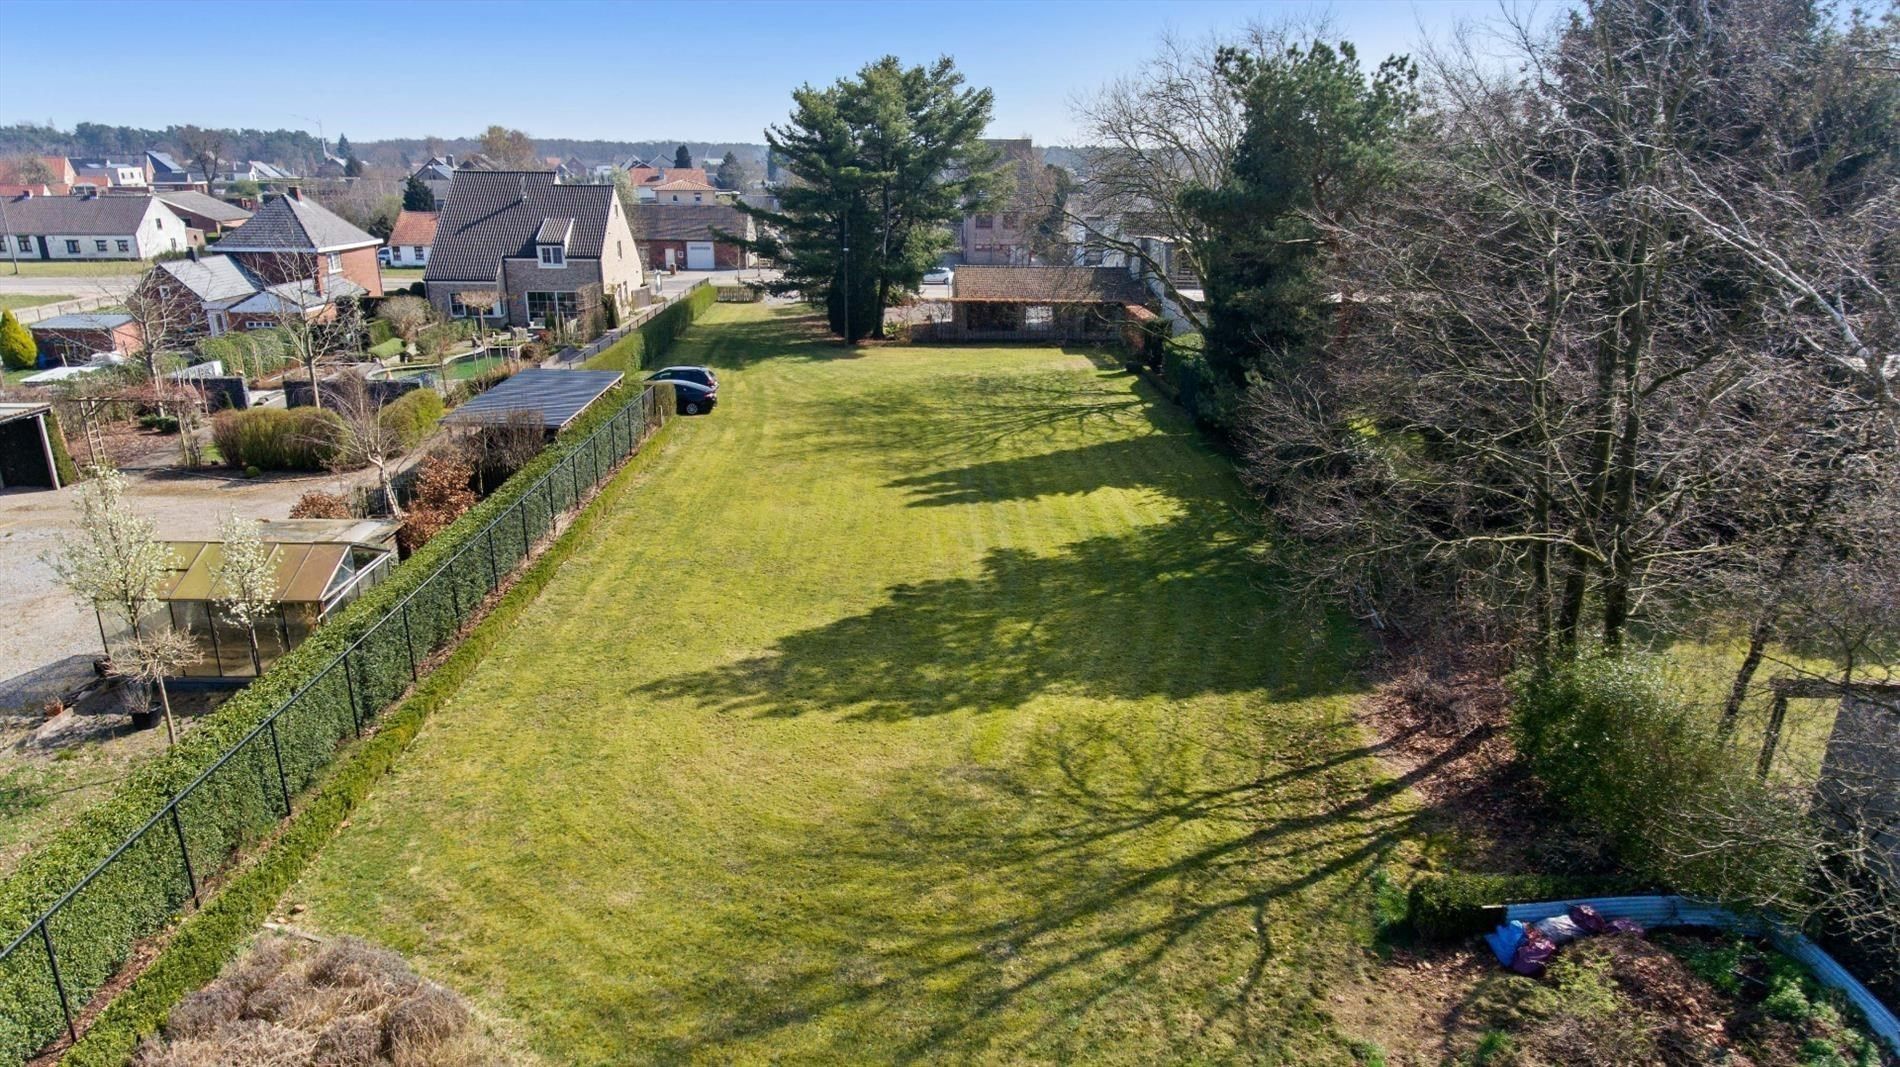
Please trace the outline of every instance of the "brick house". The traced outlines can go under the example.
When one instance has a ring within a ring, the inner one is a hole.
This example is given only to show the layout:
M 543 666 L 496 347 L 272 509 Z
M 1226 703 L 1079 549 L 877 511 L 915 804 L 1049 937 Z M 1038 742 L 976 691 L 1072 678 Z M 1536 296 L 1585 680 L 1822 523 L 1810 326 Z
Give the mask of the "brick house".
M 304 198 L 301 189 L 292 188 L 286 195 L 266 202 L 246 221 L 217 242 L 216 252 L 231 258 L 270 286 L 306 281 L 315 295 L 384 295 L 376 250 L 383 242 L 317 204 Z M 339 282 L 349 282 L 352 291 L 346 294 Z
M 184 220 L 188 227 L 195 229 L 206 235 L 219 235 L 242 224 L 252 216 L 253 212 L 199 191 L 186 189 L 172 190 L 161 190 L 154 194 Z
M 62 315 L 33 324 L 30 329 L 38 348 L 38 366 L 43 367 L 86 364 L 94 353 L 116 352 L 125 355 L 135 354 L 142 347 L 142 334 L 138 323 L 131 315 L 120 313 L 86 312 Z
M 649 269 L 730 270 L 756 265 L 756 257 L 722 234 L 753 240 L 756 236 L 756 221 L 733 206 L 712 203 L 700 204 L 653 203 L 640 206 L 631 213 L 632 228 L 642 260 Z
M 611 297 L 623 311 L 645 302 L 644 275 L 633 233 L 612 185 L 559 185 L 550 171 L 457 171 L 453 197 L 439 214 L 435 241 L 424 276 L 427 297 L 444 318 L 465 318 L 471 313 L 457 295 L 468 290 L 497 292 L 503 301 L 491 318 L 512 326 L 563 329 L 585 322 Z
M 335 318 L 337 299 L 365 296 L 367 291 L 347 277 L 301 278 L 276 282 L 245 265 L 238 256 L 216 255 L 197 257 L 159 263 L 140 281 L 140 292 L 175 321 L 191 323 L 184 333 L 211 335 L 279 327 L 288 315 L 297 315 L 307 322 L 320 322 Z

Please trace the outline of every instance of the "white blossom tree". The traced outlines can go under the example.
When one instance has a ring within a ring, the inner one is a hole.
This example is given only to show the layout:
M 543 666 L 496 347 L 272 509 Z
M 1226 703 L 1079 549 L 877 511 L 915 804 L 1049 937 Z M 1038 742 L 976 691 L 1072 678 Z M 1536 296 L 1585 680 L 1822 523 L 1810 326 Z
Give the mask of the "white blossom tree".
M 270 560 L 270 549 L 260 540 L 260 523 L 229 513 L 220 521 L 219 535 L 222 545 L 219 561 L 213 571 L 213 598 L 217 606 L 246 630 L 254 671 L 259 676 L 264 673 L 256 627 L 277 608 L 277 570 Z

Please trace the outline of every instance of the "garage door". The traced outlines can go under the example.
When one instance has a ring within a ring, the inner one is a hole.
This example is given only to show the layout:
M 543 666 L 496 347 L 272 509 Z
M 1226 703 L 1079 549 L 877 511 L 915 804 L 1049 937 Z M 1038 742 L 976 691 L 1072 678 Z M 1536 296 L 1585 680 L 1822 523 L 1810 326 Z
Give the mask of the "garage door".
M 714 246 L 712 242 L 687 242 L 687 270 L 714 270 Z

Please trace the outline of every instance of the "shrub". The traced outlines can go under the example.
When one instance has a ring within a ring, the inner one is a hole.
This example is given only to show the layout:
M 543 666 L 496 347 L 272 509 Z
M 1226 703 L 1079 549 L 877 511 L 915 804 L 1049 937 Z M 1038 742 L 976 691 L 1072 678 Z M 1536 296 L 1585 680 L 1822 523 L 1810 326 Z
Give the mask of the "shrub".
M 431 388 L 418 388 L 382 407 L 379 418 L 384 426 L 394 430 L 405 450 L 413 448 L 428 436 L 444 413 L 442 397 Z
M 1541 674 L 1514 677 L 1513 732 L 1517 750 L 1579 831 L 1599 836 L 1637 876 L 1747 910 L 1772 907 L 1790 919 L 1805 897 L 1808 856 L 1801 809 L 1759 781 L 1695 711 L 1669 698 L 1658 663 L 1646 656 L 1587 658 Z
M 713 286 L 702 284 L 695 287 L 682 299 L 674 303 L 632 332 L 586 362 L 586 368 L 616 370 L 629 373 L 657 365 L 679 335 L 716 302 L 717 294 Z
M 399 339 L 393 338 L 370 346 L 367 351 L 372 356 L 384 360 L 400 356 L 404 351 L 406 345 Z
M 141 428 L 167 434 L 176 433 L 179 427 L 179 421 L 176 416 L 153 413 L 149 413 L 139 416 L 138 423 Z
M 214 418 L 212 428 L 213 440 L 225 463 L 235 467 L 256 467 L 266 470 L 322 470 L 335 453 L 334 438 L 341 420 L 334 412 L 312 408 L 283 409 L 259 408 L 242 411 L 226 411 Z
M 477 503 L 471 485 L 475 471 L 465 458 L 455 453 L 436 453 L 423 462 L 405 520 L 398 532 L 398 547 L 406 554 L 412 554 Z
M 37 365 L 37 344 L 30 331 L 16 318 L 11 309 L 0 309 L 0 361 L 7 369 L 31 369 Z
M 289 514 L 290 518 L 309 518 L 346 519 L 354 517 L 349 500 L 344 496 L 316 490 L 305 492 L 293 506 Z

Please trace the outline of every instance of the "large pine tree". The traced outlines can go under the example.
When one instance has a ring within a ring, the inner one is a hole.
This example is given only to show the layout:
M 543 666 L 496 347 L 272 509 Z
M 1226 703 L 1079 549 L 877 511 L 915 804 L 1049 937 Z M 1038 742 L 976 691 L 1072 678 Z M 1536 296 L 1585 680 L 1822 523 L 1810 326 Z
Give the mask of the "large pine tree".
M 787 123 L 766 131 L 773 159 L 796 179 L 782 190 L 778 211 L 740 204 L 761 223 L 762 236 L 750 246 L 779 263 L 784 277 L 772 287 L 779 292 L 797 292 L 826 307 L 831 330 L 851 344 L 866 336 L 882 336 L 884 311 L 900 293 L 916 288 L 924 272 L 953 244 L 952 223 L 986 203 L 996 182 L 995 156 L 980 137 L 991 116 L 992 98 L 989 90 L 968 88 L 947 56 L 928 66 L 906 67 L 889 55 L 822 90 L 807 84 L 794 92 L 794 108 Z

